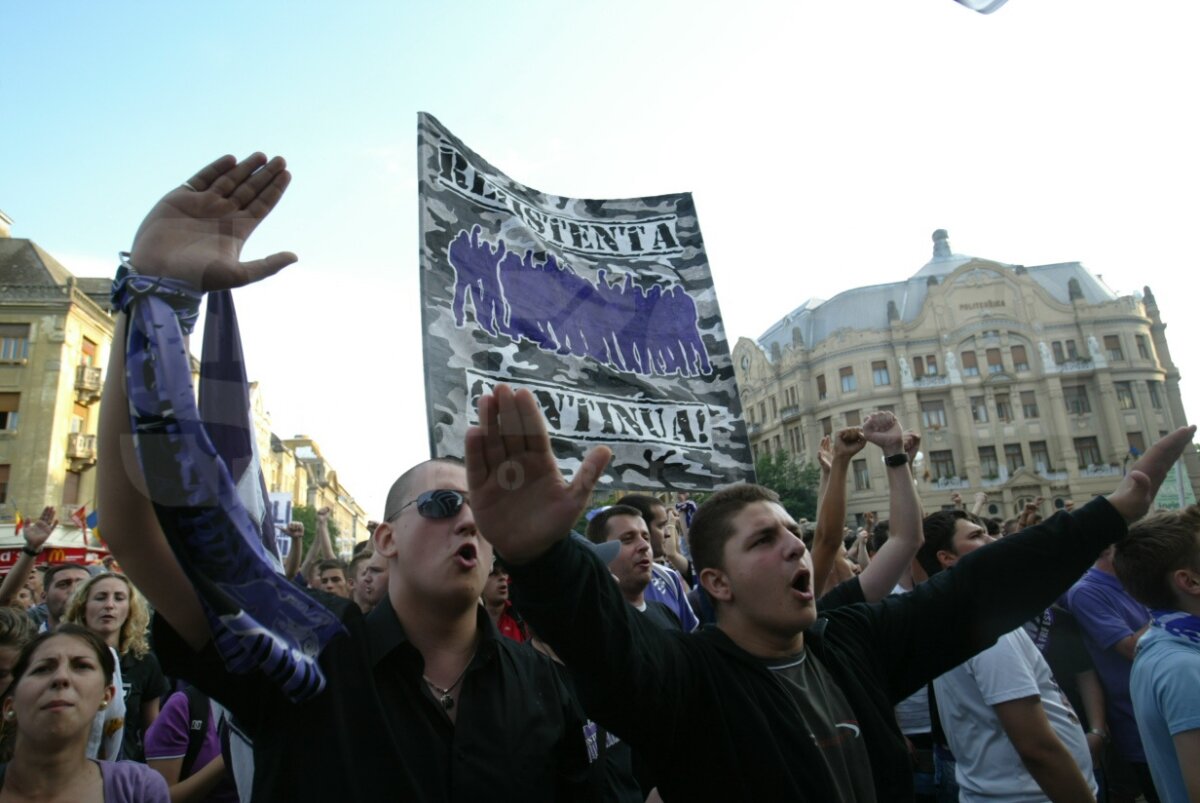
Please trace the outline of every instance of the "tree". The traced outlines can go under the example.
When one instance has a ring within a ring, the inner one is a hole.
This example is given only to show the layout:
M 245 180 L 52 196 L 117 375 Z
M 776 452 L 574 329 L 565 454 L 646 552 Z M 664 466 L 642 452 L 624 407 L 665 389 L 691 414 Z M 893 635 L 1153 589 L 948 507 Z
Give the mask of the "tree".
M 771 454 L 764 454 L 756 461 L 756 471 L 758 483 L 779 493 L 781 504 L 795 520 L 804 518 L 815 522 L 821 470 L 812 463 L 795 461 L 785 450 L 778 450 Z
M 304 554 L 307 555 L 312 547 L 316 532 L 316 509 L 308 506 L 299 505 L 292 508 L 292 520 L 303 524 L 305 529 L 304 538 Z M 336 540 L 341 531 L 331 516 L 328 523 L 329 536 L 336 553 Z

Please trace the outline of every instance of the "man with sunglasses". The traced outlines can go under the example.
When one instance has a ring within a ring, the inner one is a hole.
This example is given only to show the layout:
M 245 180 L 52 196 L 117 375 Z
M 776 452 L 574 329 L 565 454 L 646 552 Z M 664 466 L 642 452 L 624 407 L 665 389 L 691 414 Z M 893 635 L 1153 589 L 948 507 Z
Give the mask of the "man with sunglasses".
M 118 316 L 100 430 L 107 475 L 100 488 L 113 551 L 155 608 L 155 649 L 168 672 L 193 684 L 227 708 L 254 743 L 253 800 L 569 801 L 594 799 L 582 719 L 548 657 L 500 636 L 478 600 L 492 564 L 492 550 L 475 525 L 463 466 L 442 459 L 423 463 L 402 474 L 388 493 L 384 519 L 373 531 L 374 549 L 388 567 L 387 593 L 366 617 L 353 602 L 311 591 L 335 613 L 342 630 L 321 643 L 311 630 L 298 637 L 226 624 L 231 619 L 284 623 L 298 630 L 326 613 L 302 598 L 284 578 L 268 573 L 263 585 L 271 591 L 239 611 L 226 604 L 221 617 L 210 616 L 221 595 L 206 589 L 207 613 L 177 557 L 163 532 L 164 521 L 177 541 L 192 550 L 195 537 L 216 540 L 211 549 L 242 547 L 237 530 L 180 531 L 197 525 L 166 514 L 179 495 L 154 507 L 144 491 L 146 481 L 131 436 L 129 390 L 137 389 L 126 375 L 126 345 L 139 336 L 135 316 L 159 308 L 137 300 Z M 149 293 L 158 292 L 168 279 L 198 291 L 239 285 L 275 272 L 293 259 L 284 254 L 254 263 L 237 263 L 243 241 L 280 198 L 290 179 L 282 161 L 256 154 L 241 162 L 223 157 L 168 194 L 153 208 L 137 235 L 129 261 Z M 218 648 L 249 633 L 253 650 L 294 640 L 296 647 L 231 671 Z M 153 481 L 186 487 L 185 465 L 169 459 Z M 170 348 L 161 356 L 186 370 L 186 349 Z M 207 510 L 202 518 L 224 526 L 228 511 Z M 166 426 L 175 426 L 177 412 L 164 408 Z M 303 672 L 306 684 L 300 694 L 291 682 Z M 221 508 L 240 509 L 222 497 Z

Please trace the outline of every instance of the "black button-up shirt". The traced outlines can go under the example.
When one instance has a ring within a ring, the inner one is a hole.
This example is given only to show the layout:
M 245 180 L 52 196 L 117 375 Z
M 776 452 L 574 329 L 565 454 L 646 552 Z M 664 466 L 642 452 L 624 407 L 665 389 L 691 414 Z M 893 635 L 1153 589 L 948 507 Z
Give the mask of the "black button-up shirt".
M 319 658 L 328 683 L 322 694 L 300 705 L 289 702 L 261 674 L 233 675 L 226 671 L 211 644 L 197 655 L 157 616 L 154 623 L 155 646 L 168 672 L 189 681 L 231 710 L 255 745 L 255 801 L 355 801 L 414 800 L 471 802 L 482 800 L 569 801 L 592 799 L 596 792 L 583 739 L 583 721 L 549 659 L 527 646 L 502 638 L 481 606 L 478 612 L 479 646 L 462 680 L 454 724 L 422 681 L 423 658 L 408 640 L 392 606 L 385 601 L 364 618 L 353 604 L 333 603 L 350 635 L 331 641 Z

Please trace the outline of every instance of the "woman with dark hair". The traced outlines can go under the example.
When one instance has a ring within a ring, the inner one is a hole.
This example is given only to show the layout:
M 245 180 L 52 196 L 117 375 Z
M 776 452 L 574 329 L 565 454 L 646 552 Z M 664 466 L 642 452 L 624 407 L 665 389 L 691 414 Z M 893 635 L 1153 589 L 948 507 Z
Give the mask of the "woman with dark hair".
M 98 636 L 119 655 L 119 679 L 125 708 L 123 738 L 119 756 L 129 760 L 144 761 L 143 734 L 159 713 L 160 698 L 170 690 L 157 659 L 150 650 L 148 640 L 149 611 L 144 599 L 123 574 L 101 573 L 90 578 L 78 586 L 63 615 L 63 621 L 82 625 Z
M 6 694 L 12 679 L 13 671 L 21 651 L 35 636 L 35 628 L 29 617 L 21 610 L 8 606 L 0 608 L 0 698 Z
M 106 803 L 167 803 L 170 797 L 163 777 L 136 762 L 93 761 L 86 757 L 86 746 L 96 712 L 108 706 L 116 693 L 112 682 L 115 665 L 109 647 L 88 629 L 66 623 L 53 632 L 43 633 L 24 647 L 13 670 L 13 683 L 3 705 L 4 730 L 15 729 L 13 758 L 0 768 L 0 800 L 49 800 L 102 801 Z

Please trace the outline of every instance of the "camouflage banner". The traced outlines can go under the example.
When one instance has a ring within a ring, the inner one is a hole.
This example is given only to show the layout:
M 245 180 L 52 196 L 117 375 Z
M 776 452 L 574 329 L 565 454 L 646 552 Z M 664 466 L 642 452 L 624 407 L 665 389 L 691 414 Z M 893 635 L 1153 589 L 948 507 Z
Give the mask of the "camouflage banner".
M 690 193 L 623 200 L 581 200 L 547 195 L 514 182 L 462 144 L 431 115 L 420 114 L 418 134 L 421 212 L 421 274 L 426 398 L 432 454 L 462 457 L 465 430 L 476 421 L 477 398 L 500 382 L 530 389 L 543 408 L 562 471 L 570 477 L 588 448 L 601 442 L 616 453 L 600 488 L 704 490 L 753 477 L 752 460 L 735 385 L 732 362 Z

